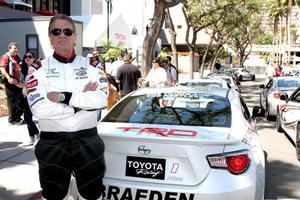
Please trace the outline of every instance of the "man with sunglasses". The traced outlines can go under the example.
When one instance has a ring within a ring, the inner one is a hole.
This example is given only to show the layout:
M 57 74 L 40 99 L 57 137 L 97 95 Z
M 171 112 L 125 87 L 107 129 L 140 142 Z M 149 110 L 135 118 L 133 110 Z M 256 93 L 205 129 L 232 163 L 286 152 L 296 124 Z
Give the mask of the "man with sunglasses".
M 33 114 L 38 119 L 41 132 L 40 139 L 35 148 L 35 152 L 39 166 L 40 183 L 42 188 L 42 198 L 49 200 L 59 200 L 66 199 L 70 183 L 71 175 L 75 177 L 79 193 L 77 198 L 93 200 L 100 199 L 103 189 L 102 179 L 105 173 L 104 150 L 104 144 L 97 131 L 97 111 L 106 106 L 108 86 L 106 78 L 99 73 L 99 70 L 89 64 L 89 59 L 76 54 L 73 47 L 77 36 L 75 26 L 72 20 L 69 16 L 58 14 L 51 18 L 48 30 L 48 35 L 54 50 L 53 55 L 41 61 L 41 63 L 31 67 L 26 78 L 27 98 Z

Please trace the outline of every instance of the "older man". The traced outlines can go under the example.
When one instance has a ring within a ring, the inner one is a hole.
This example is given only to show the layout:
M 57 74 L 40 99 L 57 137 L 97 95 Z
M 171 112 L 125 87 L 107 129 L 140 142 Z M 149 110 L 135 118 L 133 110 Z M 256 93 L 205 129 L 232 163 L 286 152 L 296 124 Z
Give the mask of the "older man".
M 72 20 L 69 16 L 58 14 L 51 18 L 48 29 L 48 35 L 51 43 L 54 49 L 53 55 L 41 61 L 41 64 L 30 68 L 26 81 L 27 93 L 27 98 L 33 114 L 38 119 L 41 132 L 39 141 L 35 148 L 36 155 L 39 166 L 40 183 L 42 188 L 42 197 L 48 200 L 64 200 L 68 192 L 71 174 L 74 174 L 81 198 L 92 200 L 99 199 L 103 191 L 102 179 L 105 173 L 104 150 L 104 143 L 97 133 L 97 110 L 106 106 L 106 94 L 108 85 L 105 77 L 100 74 L 98 69 L 89 64 L 89 60 L 87 58 L 77 55 L 73 49 L 76 38 L 76 31 L 75 26 Z

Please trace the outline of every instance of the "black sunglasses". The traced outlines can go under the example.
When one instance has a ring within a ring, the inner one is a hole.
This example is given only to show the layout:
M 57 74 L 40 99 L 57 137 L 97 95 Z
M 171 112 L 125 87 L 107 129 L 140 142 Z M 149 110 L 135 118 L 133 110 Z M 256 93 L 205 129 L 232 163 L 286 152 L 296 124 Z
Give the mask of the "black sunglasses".
M 25 55 L 25 60 L 26 58 L 30 58 L 30 59 L 34 57 L 31 55 Z
M 70 36 L 75 32 L 73 30 L 69 28 L 63 29 L 64 30 L 57 28 L 55 28 L 51 30 L 52 35 L 57 36 L 61 34 L 61 32 L 65 33 L 63 34 L 69 37 Z

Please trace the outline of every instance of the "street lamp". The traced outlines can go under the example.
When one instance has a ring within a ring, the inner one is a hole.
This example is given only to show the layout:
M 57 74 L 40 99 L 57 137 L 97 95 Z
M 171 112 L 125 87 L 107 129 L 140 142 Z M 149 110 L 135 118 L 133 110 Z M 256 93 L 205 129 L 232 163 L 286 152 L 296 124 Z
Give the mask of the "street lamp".
M 108 42 L 110 37 L 109 34 L 109 14 L 111 14 L 112 10 L 112 0 L 105 0 L 107 3 L 107 42 Z

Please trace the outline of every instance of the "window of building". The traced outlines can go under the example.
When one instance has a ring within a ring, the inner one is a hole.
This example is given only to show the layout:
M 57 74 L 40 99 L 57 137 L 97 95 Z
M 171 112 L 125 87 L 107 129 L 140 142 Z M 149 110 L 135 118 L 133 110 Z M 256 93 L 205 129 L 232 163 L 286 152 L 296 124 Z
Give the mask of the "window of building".
M 39 44 L 38 39 L 38 35 L 36 34 L 29 34 L 27 35 L 26 36 L 26 51 L 31 51 L 35 54 L 38 59 L 39 57 L 39 47 L 38 49 Z
M 103 14 L 103 1 L 101 0 L 95 0 L 91 2 L 91 14 L 94 15 L 98 15 Z
M 177 25 L 177 29 L 182 29 L 182 25 Z

